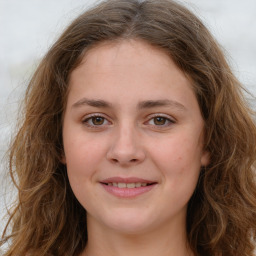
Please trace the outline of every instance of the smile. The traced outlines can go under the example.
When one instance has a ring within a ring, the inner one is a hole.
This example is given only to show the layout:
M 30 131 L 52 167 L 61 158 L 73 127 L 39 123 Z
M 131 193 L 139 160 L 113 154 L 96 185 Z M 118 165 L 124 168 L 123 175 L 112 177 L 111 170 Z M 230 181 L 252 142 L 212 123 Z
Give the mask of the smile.
M 157 185 L 157 182 L 136 178 L 126 178 L 114 177 L 101 181 L 100 183 L 107 192 L 117 197 L 122 198 L 130 198 L 138 196 L 150 191 L 151 190 Z
M 132 183 L 125 183 L 117 182 L 119 183 L 114 182 L 112 183 L 108 183 L 105 185 L 112 186 L 120 188 L 134 188 L 145 187 L 149 185 L 151 185 L 154 183 L 138 183 L 140 182 Z

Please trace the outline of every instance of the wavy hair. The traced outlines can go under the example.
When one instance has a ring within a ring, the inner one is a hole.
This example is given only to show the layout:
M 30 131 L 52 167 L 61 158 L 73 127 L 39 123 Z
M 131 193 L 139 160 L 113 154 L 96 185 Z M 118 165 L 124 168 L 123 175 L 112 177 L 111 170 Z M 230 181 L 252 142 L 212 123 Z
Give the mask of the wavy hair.
M 70 74 L 79 64 L 86 51 L 104 41 L 114 41 L 130 39 L 138 39 L 164 50 L 191 81 L 205 124 L 205 149 L 210 153 L 211 159 L 209 166 L 202 169 L 196 190 L 189 202 L 187 217 L 187 236 L 189 244 L 195 255 L 252 256 L 256 239 L 256 190 L 254 165 L 256 158 L 256 126 L 250 109 L 243 95 L 243 88 L 230 69 L 220 47 L 200 20 L 192 13 L 180 4 L 170 0 L 107 0 L 85 12 L 72 22 L 44 57 L 37 69 L 28 86 L 25 97 L 23 121 L 11 146 L 9 162 L 11 177 L 18 190 L 18 200 L 10 215 L 7 225 L 2 237 L 2 243 L 12 240 L 5 256 L 46 255 L 78 256 L 84 248 L 87 242 L 86 219 L 86 212 L 76 199 L 70 187 L 65 166 L 60 162 L 63 153 L 62 136 L 62 121 L 66 103 Z M 7 227 L 11 227 L 10 233 Z

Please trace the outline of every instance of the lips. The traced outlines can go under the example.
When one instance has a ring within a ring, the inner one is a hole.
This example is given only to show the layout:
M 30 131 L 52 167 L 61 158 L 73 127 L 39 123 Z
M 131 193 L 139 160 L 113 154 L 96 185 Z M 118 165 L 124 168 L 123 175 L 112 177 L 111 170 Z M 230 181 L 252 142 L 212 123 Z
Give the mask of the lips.
M 104 185 L 112 186 L 120 188 L 133 188 L 144 187 L 148 185 L 152 185 L 149 183 L 142 183 L 138 182 L 134 183 L 129 183 L 117 182 L 119 183 L 114 182 L 112 183 L 108 183 Z
M 135 177 L 124 178 L 120 177 L 112 177 L 105 179 L 99 182 L 104 183 L 146 183 L 148 184 L 153 183 L 157 183 L 156 181 L 148 180 Z
M 154 188 L 157 183 L 156 181 L 149 180 L 133 177 L 127 178 L 115 177 L 111 177 L 100 181 L 100 183 L 104 188 L 105 190 L 113 195 L 118 197 L 125 198 L 134 197 L 145 193 L 149 191 Z

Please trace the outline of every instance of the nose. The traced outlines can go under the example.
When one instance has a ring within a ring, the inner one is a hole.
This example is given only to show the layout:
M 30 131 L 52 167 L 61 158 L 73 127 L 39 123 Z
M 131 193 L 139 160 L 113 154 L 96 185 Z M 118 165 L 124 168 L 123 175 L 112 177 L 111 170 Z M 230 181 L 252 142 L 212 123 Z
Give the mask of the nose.
M 139 134 L 137 134 L 136 129 L 132 127 L 129 128 L 127 127 L 123 128 L 121 128 L 117 131 L 113 137 L 113 141 L 112 139 L 111 144 L 107 153 L 107 159 L 113 163 L 118 164 L 122 166 L 132 166 L 140 163 L 144 161 L 145 157 L 145 152 Z

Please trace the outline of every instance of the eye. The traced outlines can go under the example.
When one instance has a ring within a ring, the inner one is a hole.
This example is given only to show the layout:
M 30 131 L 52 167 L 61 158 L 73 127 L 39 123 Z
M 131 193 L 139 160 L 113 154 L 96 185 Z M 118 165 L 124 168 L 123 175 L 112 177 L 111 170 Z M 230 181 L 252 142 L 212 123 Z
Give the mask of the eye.
M 157 125 L 165 125 L 167 121 L 167 118 L 161 117 L 155 117 L 152 119 L 154 124 Z
M 97 116 L 95 117 L 91 117 L 91 121 L 93 124 L 94 125 L 100 125 L 104 124 L 105 119 L 102 117 Z
M 165 127 L 173 124 L 174 123 L 176 122 L 170 118 L 163 116 L 157 115 L 159 116 L 154 116 L 153 118 L 149 119 L 149 121 L 147 123 L 152 126 L 156 126 Z
M 84 124 L 89 127 L 95 128 L 103 126 L 110 124 L 110 123 L 106 118 L 99 115 L 92 115 L 88 117 L 84 117 L 86 118 L 81 122 Z

